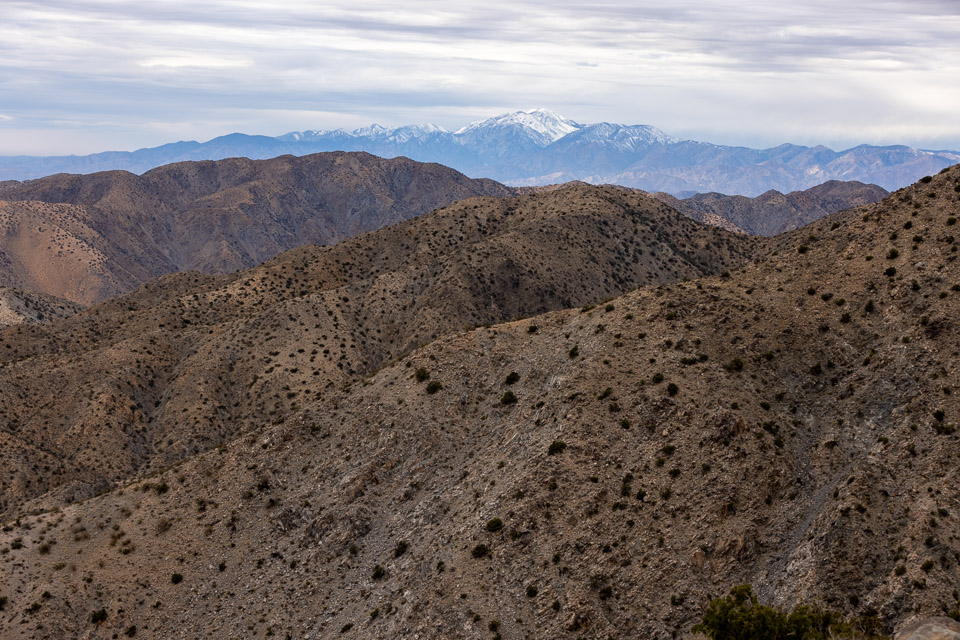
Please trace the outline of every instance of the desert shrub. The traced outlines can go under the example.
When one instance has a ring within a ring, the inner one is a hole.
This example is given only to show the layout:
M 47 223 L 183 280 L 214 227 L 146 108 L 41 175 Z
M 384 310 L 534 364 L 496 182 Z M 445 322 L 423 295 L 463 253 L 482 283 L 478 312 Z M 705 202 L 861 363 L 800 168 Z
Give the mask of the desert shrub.
M 490 532 L 497 532 L 504 528 L 503 521 L 499 518 L 493 518 L 487 522 L 486 526 L 486 530 Z
M 519 381 L 520 377 L 518 373 L 513 371 L 506 376 L 505 382 L 507 385 L 511 385 Z
M 408 550 L 409 546 L 406 541 L 399 541 L 396 545 L 393 554 L 395 558 L 398 558 L 404 554 Z
M 374 580 L 379 580 L 383 578 L 386 573 L 385 568 L 378 564 L 372 570 L 371 578 Z
M 723 367 L 729 372 L 739 372 L 743 371 L 744 367 L 744 363 L 742 359 L 738 357 L 734 358 Z
M 472 557 L 477 558 L 483 558 L 489 555 L 489 547 L 484 544 L 478 544 L 472 549 L 471 553 Z
M 415 370 L 415 379 L 419 382 L 423 382 L 430 378 L 430 374 L 426 368 L 422 367 Z
M 554 455 L 562 453 L 566 449 L 567 445 L 564 441 L 560 440 L 555 440 L 549 445 L 548 450 L 548 455 Z
M 740 585 L 731 589 L 728 596 L 714 600 L 709 604 L 701 622 L 690 629 L 694 633 L 700 633 L 714 640 L 826 640 L 836 638 L 864 640 L 884 638 L 882 626 L 875 613 L 848 621 L 835 611 L 802 605 L 798 606 L 789 614 L 779 609 L 760 604 L 750 585 Z
M 517 402 L 517 396 L 513 392 L 508 390 L 503 395 L 500 400 L 501 405 L 509 405 L 513 404 Z
M 171 580 L 172 584 L 178 584 L 183 581 L 183 577 L 182 574 L 178 573 L 173 573 L 171 577 Z
M 99 610 L 93 611 L 90 619 L 93 624 L 99 624 L 107 619 L 107 613 L 104 608 Z
M 670 396 L 674 396 L 678 393 L 679 389 L 679 388 L 676 384 L 671 382 L 667 386 L 667 391 Z
M 436 380 L 433 380 L 426 385 L 425 391 L 429 394 L 434 394 L 443 388 L 443 384 Z

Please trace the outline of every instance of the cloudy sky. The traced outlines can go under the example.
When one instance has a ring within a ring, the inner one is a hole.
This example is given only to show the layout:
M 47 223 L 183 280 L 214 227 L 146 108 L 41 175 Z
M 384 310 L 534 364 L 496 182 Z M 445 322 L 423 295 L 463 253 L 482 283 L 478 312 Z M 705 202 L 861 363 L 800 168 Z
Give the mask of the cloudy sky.
M 577 121 L 654 124 L 672 135 L 720 143 L 767 147 L 786 141 L 844 148 L 861 142 L 960 149 L 960 0 L 673 0 L 626 2 L 598 0 L 593 2 L 489 0 L 383 2 L 379 0 L 152 0 L 0 0 L 0 154 L 54 154 L 137 148 L 186 139 L 204 140 L 232 131 L 277 135 L 293 130 L 432 122 L 453 130 L 474 119 L 525 108 L 547 107 Z

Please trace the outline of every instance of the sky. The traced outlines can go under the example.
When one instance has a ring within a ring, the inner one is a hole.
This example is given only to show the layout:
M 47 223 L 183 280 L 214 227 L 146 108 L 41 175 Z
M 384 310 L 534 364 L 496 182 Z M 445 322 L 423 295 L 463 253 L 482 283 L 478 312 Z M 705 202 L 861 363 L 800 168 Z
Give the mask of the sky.
M 595 1 L 444 0 L 440 2 L 340 0 L 152 0 L 0 0 L 0 155 L 47 155 L 135 149 L 180 140 L 205 140 L 231 132 L 279 135 L 293 130 L 432 123 L 454 130 L 471 121 L 516 110 L 545 107 L 581 123 L 651 124 L 671 135 L 717 143 L 762 147 L 788 142 L 844 148 L 858 144 L 903 144 L 930 149 L 960 149 L 960 0 L 806 0 L 799 2 L 745 0 Z

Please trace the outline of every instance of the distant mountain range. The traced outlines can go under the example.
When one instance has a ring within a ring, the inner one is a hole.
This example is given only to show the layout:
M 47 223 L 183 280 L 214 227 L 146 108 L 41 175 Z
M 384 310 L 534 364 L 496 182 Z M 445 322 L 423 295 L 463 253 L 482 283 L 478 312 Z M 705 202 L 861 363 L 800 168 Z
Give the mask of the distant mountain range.
M 610 183 L 683 196 L 702 191 L 755 196 L 772 189 L 784 192 L 807 189 L 829 180 L 855 180 L 876 184 L 893 191 L 960 161 L 960 152 L 923 150 L 902 146 L 861 145 L 842 151 L 789 144 L 763 149 L 727 146 L 675 138 L 650 125 L 580 124 L 543 108 L 507 114 L 471 123 L 453 133 L 435 125 L 410 125 L 392 128 L 375 125 L 354 130 L 309 130 L 273 137 L 235 133 L 203 142 L 180 142 L 129 152 L 106 152 L 83 156 L 0 156 L 0 180 L 25 180 L 57 173 L 83 173 L 119 169 L 140 173 L 165 164 L 188 160 L 214 160 L 232 157 L 263 159 L 288 154 L 300 156 L 325 151 L 364 151 L 388 158 L 403 156 L 423 162 L 439 162 L 473 177 L 488 177 L 513 186 L 529 186 L 581 180 L 592 183 Z

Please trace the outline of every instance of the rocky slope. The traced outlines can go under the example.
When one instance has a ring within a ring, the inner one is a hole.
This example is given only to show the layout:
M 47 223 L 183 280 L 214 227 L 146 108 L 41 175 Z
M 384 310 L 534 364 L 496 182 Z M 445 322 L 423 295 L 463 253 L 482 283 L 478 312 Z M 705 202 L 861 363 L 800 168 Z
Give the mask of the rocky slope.
M 73 318 L 43 327 L 20 327 L 0 333 L 0 514 L 53 489 L 44 505 L 79 499 L 143 469 L 153 470 L 216 446 L 248 428 L 281 419 L 299 407 L 334 395 L 338 388 L 369 374 L 420 345 L 464 329 L 593 302 L 643 285 L 687 280 L 735 268 L 757 255 L 759 241 L 697 224 L 645 195 L 620 189 L 575 185 L 568 188 L 511 198 L 471 198 L 418 218 L 327 247 L 301 246 L 256 269 L 218 277 L 189 272 L 167 276 Z
M 490 180 L 472 180 L 447 167 L 413 162 L 405 158 L 386 160 L 362 153 L 330 153 L 301 157 L 286 156 L 260 162 L 243 158 L 167 165 L 140 176 L 120 171 L 81 175 L 56 175 L 4 188 L 3 200 L 20 202 L 0 203 L 0 283 L 16 285 L 85 304 L 112 297 L 163 274 L 193 269 L 211 273 L 224 273 L 260 264 L 281 252 L 303 244 L 331 244 L 358 233 L 390 225 L 462 199 L 476 195 L 505 196 L 514 192 Z
M 256 422 L 231 443 L 89 500 L 10 521 L 0 535 L 0 592 L 7 600 L 0 622 L 5 637 L 109 637 L 121 633 L 169 637 L 667 638 L 687 631 L 710 599 L 737 583 L 752 582 L 765 601 L 781 605 L 819 601 L 854 615 L 875 608 L 886 625 L 895 628 L 955 606 L 960 583 L 960 491 L 954 471 L 960 450 L 957 428 L 960 295 L 956 223 L 960 205 L 960 171 L 953 169 L 866 207 L 837 214 L 770 241 L 775 253 L 729 274 L 638 289 L 606 302 L 443 336 L 349 385 L 328 390 L 307 384 L 301 409 Z M 315 347 L 306 329 L 277 354 L 282 357 Z M 249 350 L 278 332 L 263 328 Z M 37 359 L 8 363 L 8 371 Z
M 851 208 L 880 201 L 890 193 L 878 186 L 854 181 L 843 182 L 833 180 L 805 190 L 783 194 L 777 191 L 769 191 L 753 198 L 741 196 L 730 196 L 718 193 L 703 193 L 682 199 L 661 192 L 653 195 L 678 211 L 706 224 L 713 224 L 732 231 L 739 231 L 755 235 L 773 236 L 802 227 L 827 215 Z
M 23 323 L 40 323 L 49 322 L 58 318 L 66 318 L 80 310 L 78 306 L 64 300 L 35 294 L 25 291 L 0 285 L 0 329 L 10 326 Z

